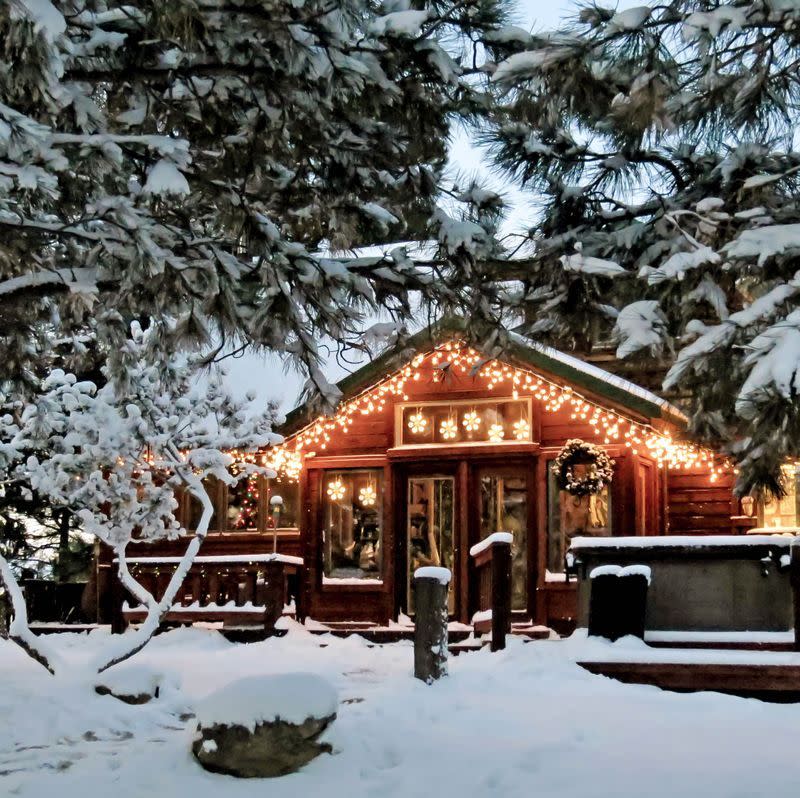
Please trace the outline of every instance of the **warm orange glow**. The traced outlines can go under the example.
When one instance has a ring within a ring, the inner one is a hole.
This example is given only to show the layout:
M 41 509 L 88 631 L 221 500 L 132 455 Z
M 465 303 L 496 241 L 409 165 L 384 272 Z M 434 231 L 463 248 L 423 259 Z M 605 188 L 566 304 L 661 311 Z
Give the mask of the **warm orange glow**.
M 708 449 L 676 439 L 669 433 L 632 419 L 617 411 L 601 406 L 581 395 L 569 385 L 561 385 L 531 370 L 484 358 L 479 352 L 454 341 L 417 355 L 404 367 L 341 405 L 333 416 L 321 416 L 303 428 L 287 443 L 270 450 L 267 464 L 295 480 L 302 467 L 302 454 L 326 449 L 333 434 L 348 432 L 355 418 L 383 411 L 389 398 L 408 402 L 407 383 L 424 381 L 443 382 L 447 372 L 474 378 L 489 389 L 505 388 L 514 399 L 522 395 L 529 396 L 538 401 L 545 412 L 554 413 L 567 408 L 572 419 L 591 426 L 600 444 L 622 444 L 634 453 L 645 453 L 652 457 L 660 468 L 679 469 L 706 469 L 714 483 L 724 470 L 730 469 L 730 464 Z M 415 434 L 422 434 L 431 420 L 418 410 L 408 418 L 408 428 Z M 452 440 L 457 437 L 458 423 L 453 416 L 440 422 L 439 433 L 444 440 Z M 521 419 L 514 424 L 511 433 L 516 440 L 530 440 L 530 421 Z M 466 431 L 475 431 L 481 422 L 479 415 L 470 410 L 461 420 Z M 503 426 L 495 423 L 488 428 L 489 441 L 498 443 L 506 439 Z

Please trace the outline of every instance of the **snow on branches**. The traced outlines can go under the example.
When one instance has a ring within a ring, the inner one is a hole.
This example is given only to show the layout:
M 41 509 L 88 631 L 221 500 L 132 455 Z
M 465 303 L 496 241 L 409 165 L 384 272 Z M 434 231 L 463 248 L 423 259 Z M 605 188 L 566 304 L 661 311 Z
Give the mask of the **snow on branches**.
M 617 357 L 660 357 L 667 375 L 665 386 L 690 402 L 692 432 L 699 438 L 725 447 L 742 463 L 737 489 L 775 488 L 777 474 L 755 465 L 769 450 L 776 470 L 783 459 L 800 456 L 800 439 L 776 431 L 794 428 L 800 391 L 793 374 L 800 369 L 800 352 L 794 344 L 800 264 L 800 153 L 795 149 L 800 85 L 800 3 L 750 0 L 722 3 L 680 0 L 619 10 L 582 2 L 574 20 L 555 31 L 508 42 L 490 70 L 499 102 L 490 138 L 498 163 L 540 196 L 541 224 L 530 234 L 533 255 L 526 264 L 526 289 L 521 309 L 534 331 L 556 345 L 589 349 L 598 341 L 618 340 Z M 752 424 L 760 417 L 771 418 L 771 426 Z
M 148 316 L 159 329 L 159 346 L 170 351 L 220 345 L 220 352 L 248 343 L 279 353 L 309 376 L 310 386 L 330 404 L 332 395 L 320 372 L 319 339 L 360 348 L 360 322 L 379 311 L 407 323 L 414 305 L 458 301 L 454 280 L 431 279 L 431 267 L 414 264 L 402 252 L 365 260 L 346 254 L 353 248 L 382 242 L 426 240 L 442 182 L 450 122 L 456 115 L 486 113 L 485 89 L 471 76 L 480 70 L 482 36 L 501 27 L 504 0 L 426 0 L 411 9 L 405 0 L 376 4 L 363 0 L 251 3 L 124 3 L 111 0 L 14 0 L 0 6 L 0 344 L 11 378 L 20 378 L 50 342 L 42 329 L 64 336 L 90 328 L 109 349 L 114 376 L 125 371 L 115 353 L 127 335 L 126 320 Z M 445 254 L 434 266 L 445 274 L 455 273 Z
M 43 381 L 38 400 L 3 418 L 4 442 L 0 451 L 8 479 L 22 481 L 55 504 L 69 508 L 80 516 L 84 529 L 114 550 L 122 583 L 149 611 L 140 629 L 119 639 L 101 670 L 128 657 L 146 643 L 171 605 L 207 532 L 214 509 L 203 482 L 211 476 L 230 485 L 255 473 L 272 473 L 265 466 L 235 462 L 229 451 L 255 451 L 283 440 L 271 431 L 276 411 L 271 405 L 258 415 L 249 412 L 248 403 L 232 399 L 217 378 L 199 381 L 197 372 L 187 364 L 159 368 L 146 362 L 147 335 L 134 325 L 132 338 L 127 344 L 129 359 L 128 390 L 122 391 L 118 383 L 108 382 L 102 388 L 56 369 Z M 133 578 L 126 567 L 127 546 L 189 534 L 187 549 L 162 597 L 157 599 Z M 0 558 L 1 573 L 15 603 L 11 635 L 29 649 L 41 651 L 38 640 L 28 631 L 23 603 L 9 566 Z M 176 521 L 177 493 L 186 492 L 204 508 L 196 529 L 189 533 Z M 39 660 L 49 662 L 50 656 L 42 654 Z

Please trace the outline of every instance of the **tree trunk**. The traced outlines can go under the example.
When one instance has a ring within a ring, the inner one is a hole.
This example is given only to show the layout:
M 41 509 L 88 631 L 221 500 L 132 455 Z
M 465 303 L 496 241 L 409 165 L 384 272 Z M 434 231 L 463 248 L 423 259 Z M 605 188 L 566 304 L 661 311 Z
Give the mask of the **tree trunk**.
M 27 610 L 23 593 L 7 560 L 0 554 L 0 577 L 11 603 L 13 614 L 13 618 L 8 628 L 8 638 L 17 644 L 33 659 L 48 670 L 51 674 L 55 674 L 60 665 L 60 659 L 56 653 L 49 645 L 30 630 L 27 614 Z
M 193 475 L 183 475 L 189 489 L 203 504 L 203 511 L 195 533 L 170 580 L 160 602 L 133 578 L 128 569 L 124 548 L 117 551 L 118 559 L 118 576 L 123 585 L 148 607 L 148 613 L 140 627 L 133 632 L 121 635 L 112 650 L 110 658 L 105 659 L 96 669 L 100 673 L 128 659 L 141 650 L 149 641 L 159 628 L 164 617 L 171 609 L 175 598 L 192 565 L 206 534 L 215 509 L 201 481 Z

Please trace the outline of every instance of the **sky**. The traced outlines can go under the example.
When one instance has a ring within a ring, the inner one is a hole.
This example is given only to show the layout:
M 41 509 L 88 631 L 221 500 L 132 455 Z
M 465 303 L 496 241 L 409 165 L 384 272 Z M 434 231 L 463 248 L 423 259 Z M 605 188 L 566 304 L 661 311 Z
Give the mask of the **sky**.
M 259 401 L 277 400 L 284 413 L 295 406 L 304 381 L 303 376 L 291 371 L 286 371 L 278 357 L 247 352 L 237 359 L 226 359 L 227 380 L 234 395 L 241 396 L 252 390 Z M 472 145 L 468 135 L 462 131 L 455 134 L 450 151 L 451 168 L 461 174 L 476 175 L 493 189 L 502 193 L 510 208 L 510 228 L 525 226 L 525 219 L 531 216 L 529 199 L 505 183 L 501 177 L 493 173 L 484 162 L 484 155 Z M 559 20 L 575 9 L 574 0 L 517 0 L 514 24 L 532 31 L 548 30 L 558 25 Z M 333 361 L 325 367 L 326 378 L 336 381 L 348 373 Z M 643 4 L 643 0 L 607 0 L 606 5 L 622 8 Z

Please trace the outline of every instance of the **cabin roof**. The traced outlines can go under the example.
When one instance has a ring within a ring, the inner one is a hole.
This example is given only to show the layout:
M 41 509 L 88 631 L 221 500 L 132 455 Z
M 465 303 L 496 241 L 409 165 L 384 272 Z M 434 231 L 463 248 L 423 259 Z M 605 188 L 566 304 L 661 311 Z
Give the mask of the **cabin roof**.
M 499 360 L 514 365 L 524 366 L 554 376 L 575 387 L 581 388 L 624 408 L 651 419 L 662 419 L 683 427 L 688 419 L 679 409 L 654 393 L 636 384 L 580 359 L 512 332 L 509 343 Z M 425 328 L 411 337 L 406 347 L 401 350 L 391 348 L 337 383 L 342 395 L 340 402 L 347 401 L 407 364 L 417 353 L 441 344 L 465 330 L 466 321 L 450 317 Z M 288 437 L 314 419 L 316 414 L 312 412 L 309 403 L 294 408 L 288 415 L 280 431 Z

